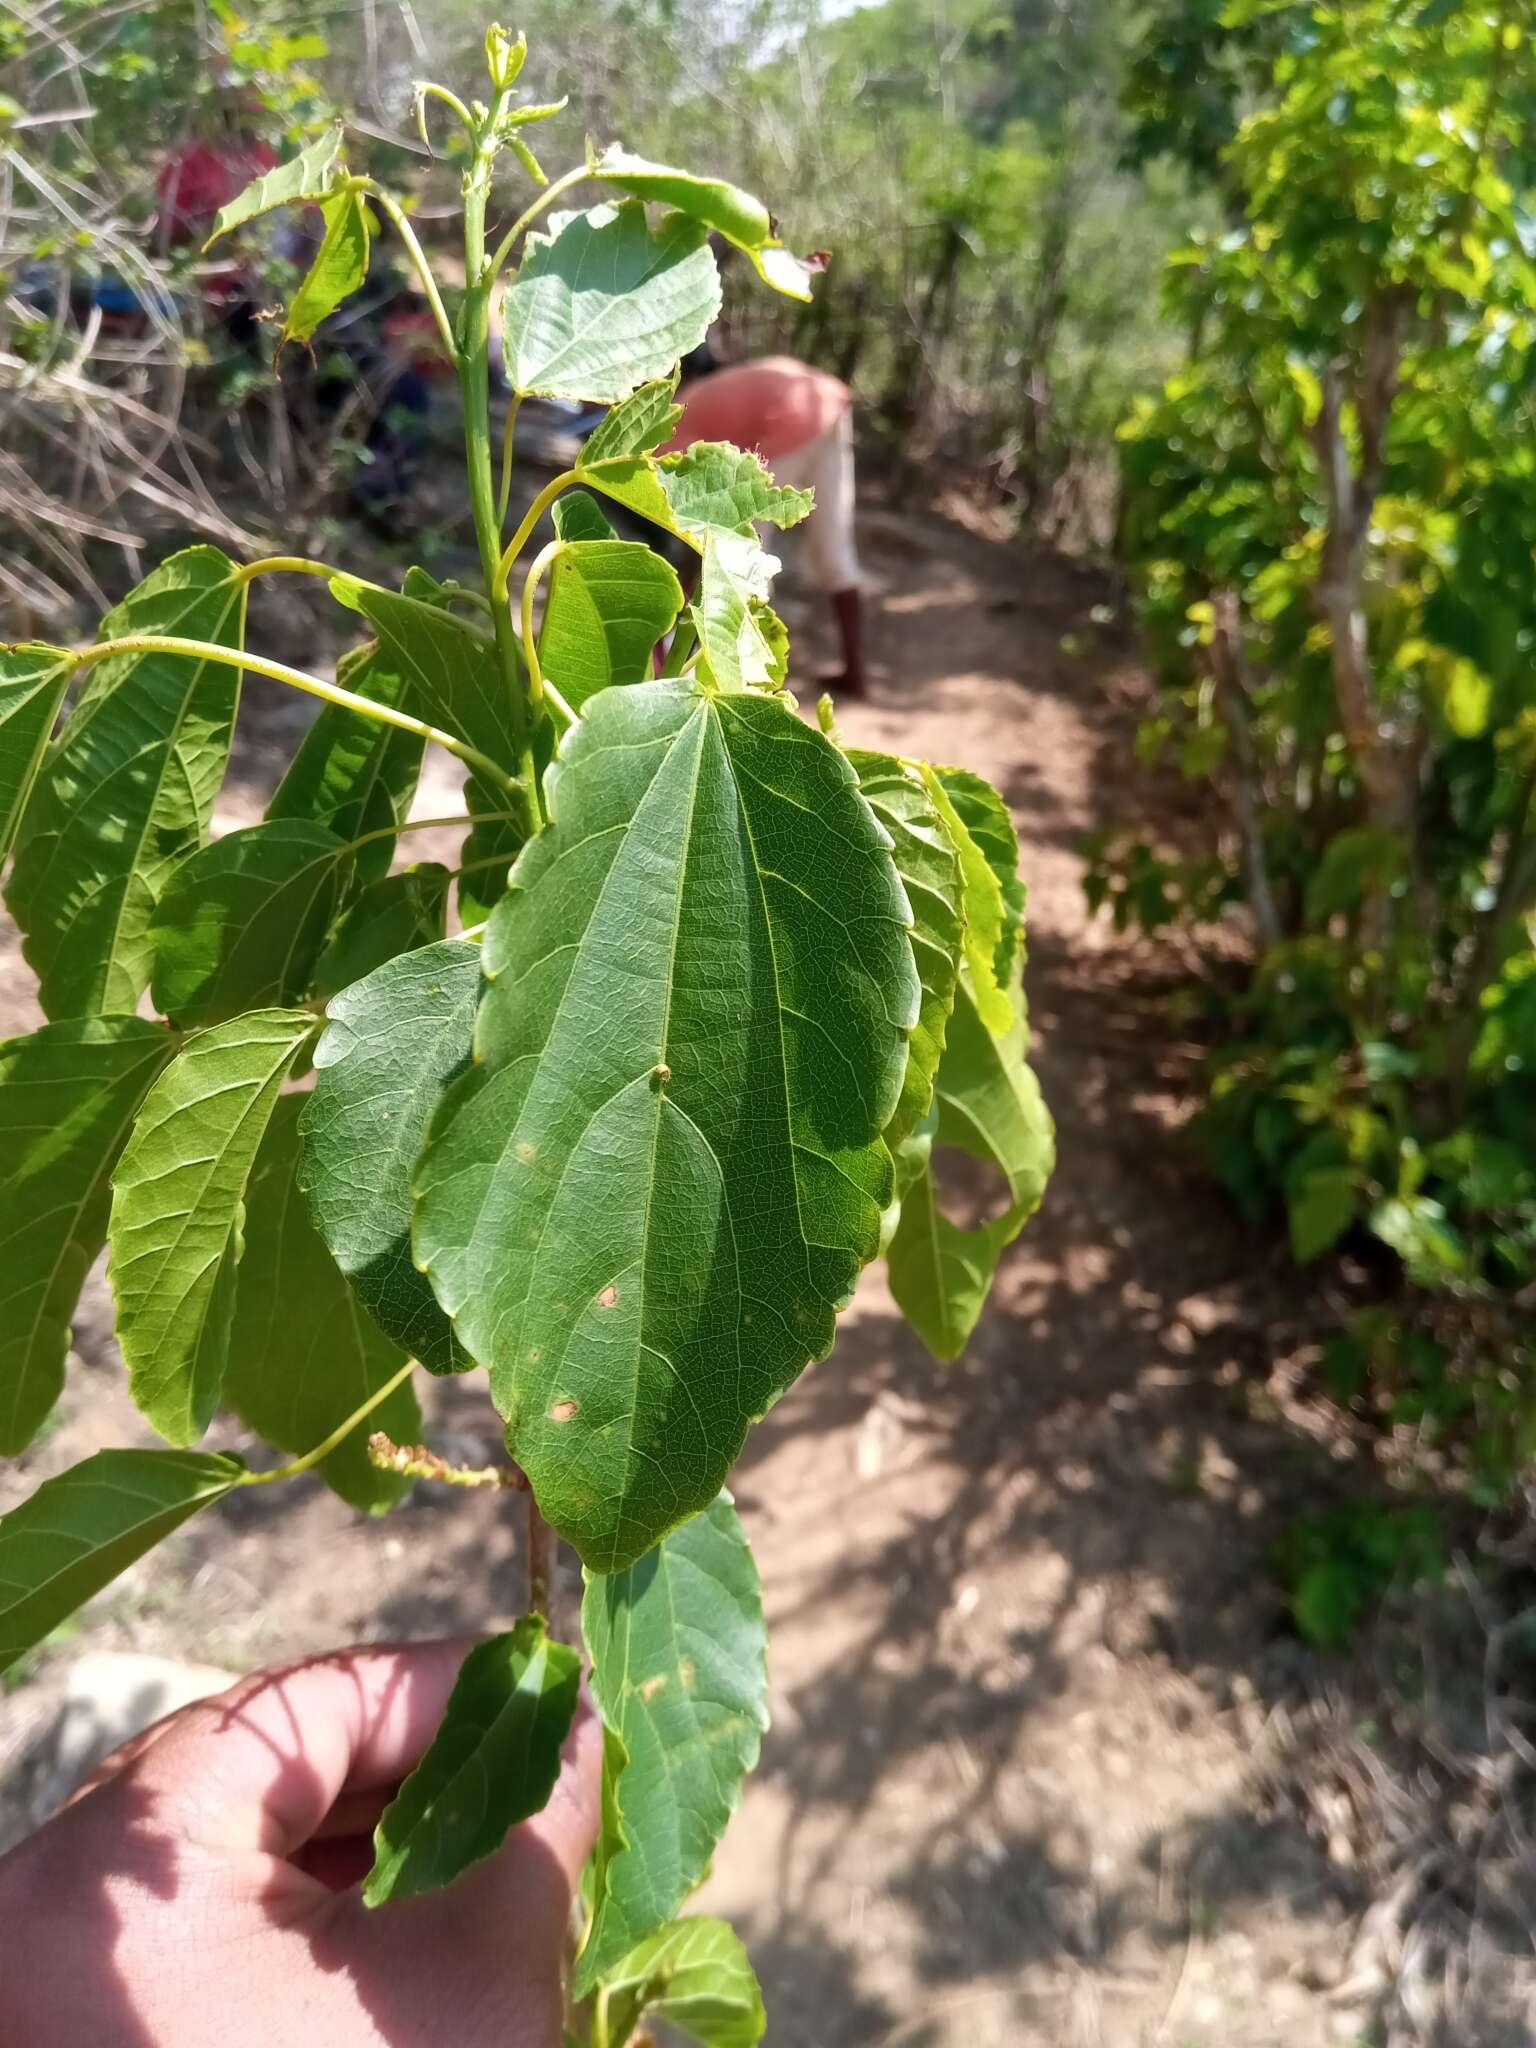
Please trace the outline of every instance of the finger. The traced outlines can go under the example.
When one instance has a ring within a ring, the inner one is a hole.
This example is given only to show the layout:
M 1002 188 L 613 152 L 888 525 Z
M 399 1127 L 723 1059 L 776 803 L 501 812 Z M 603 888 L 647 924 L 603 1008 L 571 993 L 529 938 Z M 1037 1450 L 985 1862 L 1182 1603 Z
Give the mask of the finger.
M 360 1648 L 322 1656 L 280 1670 L 258 1673 L 228 1691 L 183 1710 L 164 1723 L 157 1737 L 119 1773 L 179 1817 L 186 1832 L 208 1846 L 289 1856 L 320 1827 L 343 1793 L 359 1793 L 395 1784 L 416 1766 L 436 1731 L 470 1642 L 462 1640 Z

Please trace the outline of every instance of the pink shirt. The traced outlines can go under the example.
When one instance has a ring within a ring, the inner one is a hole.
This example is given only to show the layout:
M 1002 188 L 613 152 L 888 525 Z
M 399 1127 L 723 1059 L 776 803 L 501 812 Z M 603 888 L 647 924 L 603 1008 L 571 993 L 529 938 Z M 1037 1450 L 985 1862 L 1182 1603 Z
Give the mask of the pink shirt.
M 834 376 L 786 356 L 777 356 L 725 368 L 684 386 L 678 395 L 685 414 L 664 453 L 685 449 L 696 441 L 725 441 L 757 452 L 769 462 L 799 450 L 824 434 L 851 405 L 851 392 Z

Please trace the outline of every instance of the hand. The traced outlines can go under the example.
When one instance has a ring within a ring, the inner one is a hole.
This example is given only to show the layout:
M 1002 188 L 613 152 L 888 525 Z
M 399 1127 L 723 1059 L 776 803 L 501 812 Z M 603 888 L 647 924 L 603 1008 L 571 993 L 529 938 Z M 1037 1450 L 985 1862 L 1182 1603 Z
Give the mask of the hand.
M 0 1863 L 0 2040 L 9 2048 L 540 2048 L 557 2048 L 561 2038 L 561 1958 L 571 1900 L 598 1826 L 601 1731 L 589 1708 L 579 1708 L 559 1782 L 545 1811 L 511 1833 L 503 1850 L 443 1892 L 369 1911 L 356 1888 L 371 1859 L 371 1832 L 384 1806 L 431 1741 L 469 1642 L 349 1650 L 247 1678 L 228 1692 L 177 1712 L 113 1754 L 68 1807 Z

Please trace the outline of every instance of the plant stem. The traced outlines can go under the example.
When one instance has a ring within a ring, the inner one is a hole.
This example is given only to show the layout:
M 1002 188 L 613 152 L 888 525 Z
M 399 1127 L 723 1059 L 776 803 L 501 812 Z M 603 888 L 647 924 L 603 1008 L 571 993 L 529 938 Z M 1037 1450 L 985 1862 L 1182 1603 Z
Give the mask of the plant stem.
M 543 1615 L 548 1619 L 551 1587 L 553 1538 L 549 1526 L 542 1516 L 530 1486 L 528 1493 L 528 1562 L 527 1566 L 530 1609 Z
M 662 678 L 674 678 L 681 675 L 684 665 L 697 646 L 698 637 L 696 625 L 690 612 L 684 612 L 674 628 L 672 642 L 661 670 Z
M 492 163 L 496 152 L 496 130 L 509 89 L 499 91 L 478 130 L 480 139 L 465 184 L 465 240 L 466 286 L 456 358 L 463 406 L 467 480 L 484 581 L 491 601 L 496 644 L 508 696 L 509 732 L 517 768 L 517 783 L 527 807 L 526 826 L 531 833 L 540 821 L 540 800 L 531 744 L 531 722 L 519 665 L 515 629 L 503 586 L 497 588 L 501 556 L 501 527 L 492 459 L 489 402 L 489 307 L 495 280 L 494 268 L 486 261 L 485 218 Z
M 545 571 L 564 549 L 565 543 L 557 539 L 546 546 L 535 559 L 524 582 L 520 609 L 521 635 L 529 683 L 530 701 L 535 719 L 542 714 L 543 678 L 533 627 L 533 605 L 537 587 Z
M 450 361 L 456 364 L 460 361 L 459 350 L 433 273 L 424 251 L 406 214 L 395 199 L 371 180 L 362 180 L 360 186 L 394 224 L 420 280 Z
M 410 1359 L 365 1401 L 319 1445 L 290 1464 L 270 1471 L 245 1473 L 235 1484 L 239 1486 L 259 1485 L 297 1477 L 310 1470 L 336 1449 L 357 1426 L 407 1380 L 416 1367 L 416 1360 Z
M 74 667 L 84 667 L 121 654 L 163 653 L 218 663 L 267 676 L 331 704 L 418 735 L 445 748 L 503 788 L 517 790 L 506 770 L 476 749 L 445 732 L 392 707 L 273 660 L 242 650 L 175 636 L 143 634 L 122 636 L 82 649 L 68 651 L 67 658 Z
M 498 533 L 503 528 L 509 504 L 514 456 L 515 425 L 522 400 L 521 394 L 514 393 L 510 398 L 503 431 L 500 489 L 498 494 L 497 517 Z
M 501 551 L 493 582 L 493 601 L 507 602 L 511 569 L 543 517 L 560 493 L 579 480 L 579 472 L 573 468 L 557 475 L 536 496 L 505 549 Z

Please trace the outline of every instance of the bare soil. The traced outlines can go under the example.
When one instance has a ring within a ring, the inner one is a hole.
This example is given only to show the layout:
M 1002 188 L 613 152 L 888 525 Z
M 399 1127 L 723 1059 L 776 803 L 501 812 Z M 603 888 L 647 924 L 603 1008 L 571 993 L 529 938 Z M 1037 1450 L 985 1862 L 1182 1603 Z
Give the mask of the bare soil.
M 1288 1631 L 1265 1555 L 1283 1520 L 1328 1485 L 1328 1451 L 1282 1416 L 1271 1392 L 1307 1334 L 1291 1276 L 1268 1241 L 1244 1231 L 1202 1177 L 1185 1142 L 1193 1054 L 1169 1023 L 1178 965 L 1089 922 L 1080 885 L 1079 835 L 1130 803 L 1122 782 L 1141 679 L 1128 641 L 1092 618 L 1107 592 L 1093 575 L 995 536 L 961 509 L 912 521 L 872 509 L 862 537 L 875 582 L 872 701 L 841 713 L 850 739 L 969 765 L 1001 783 L 1017 819 L 1031 894 L 1029 990 L 1040 1072 L 1059 1126 L 1060 1165 L 1042 1212 L 1014 1248 L 968 1357 L 947 1370 L 932 1363 L 895 1313 L 880 1271 L 868 1274 L 837 1347 L 757 1429 L 733 1483 L 761 1562 L 772 1633 L 774 1728 L 700 1903 L 735 1919 L 757 1960 L 780 2048 L 1302 2048 L 1368 2038 L 1356 2007 L 1333 1997 L 1370 1893 L 1350 1836 L 1276 1790 L 1276 1730 L 1324 1690 L 1324 1672 Z M 83 1646 L 133 1648 L 238 1668 L 363 1637 L 400 1637 L 509 1622 L 523 1595 L 514 1514 L 491 1498 L 426 1488 L 378 1527 L 309 1484 L 248 1492 L 182 1532 L 101 1599 L 0 1708 L 0 1766 L 21 1756 L 54 1711 L 69 1660 Z M 99 1278 L 88 1293 L 61 1419 L 0 1483 L 0 1507 L 101 1444 L 144 1439 L 123 1392 Z M 255 816 L 296 713 L 252 687 L 252 715 L 219 822 Z M 428 1389 L 435 1441 L 458 1456 L 494 1456 L 496 1421 L 477 1379 Z M 790 595 L 807 706 L 829 642 L 820 609 Z M 35 1021 L 14 951 L 2 956 L 9 1029 Z M 444 809 L 448 778 L 423 794 L 421 816 Z

